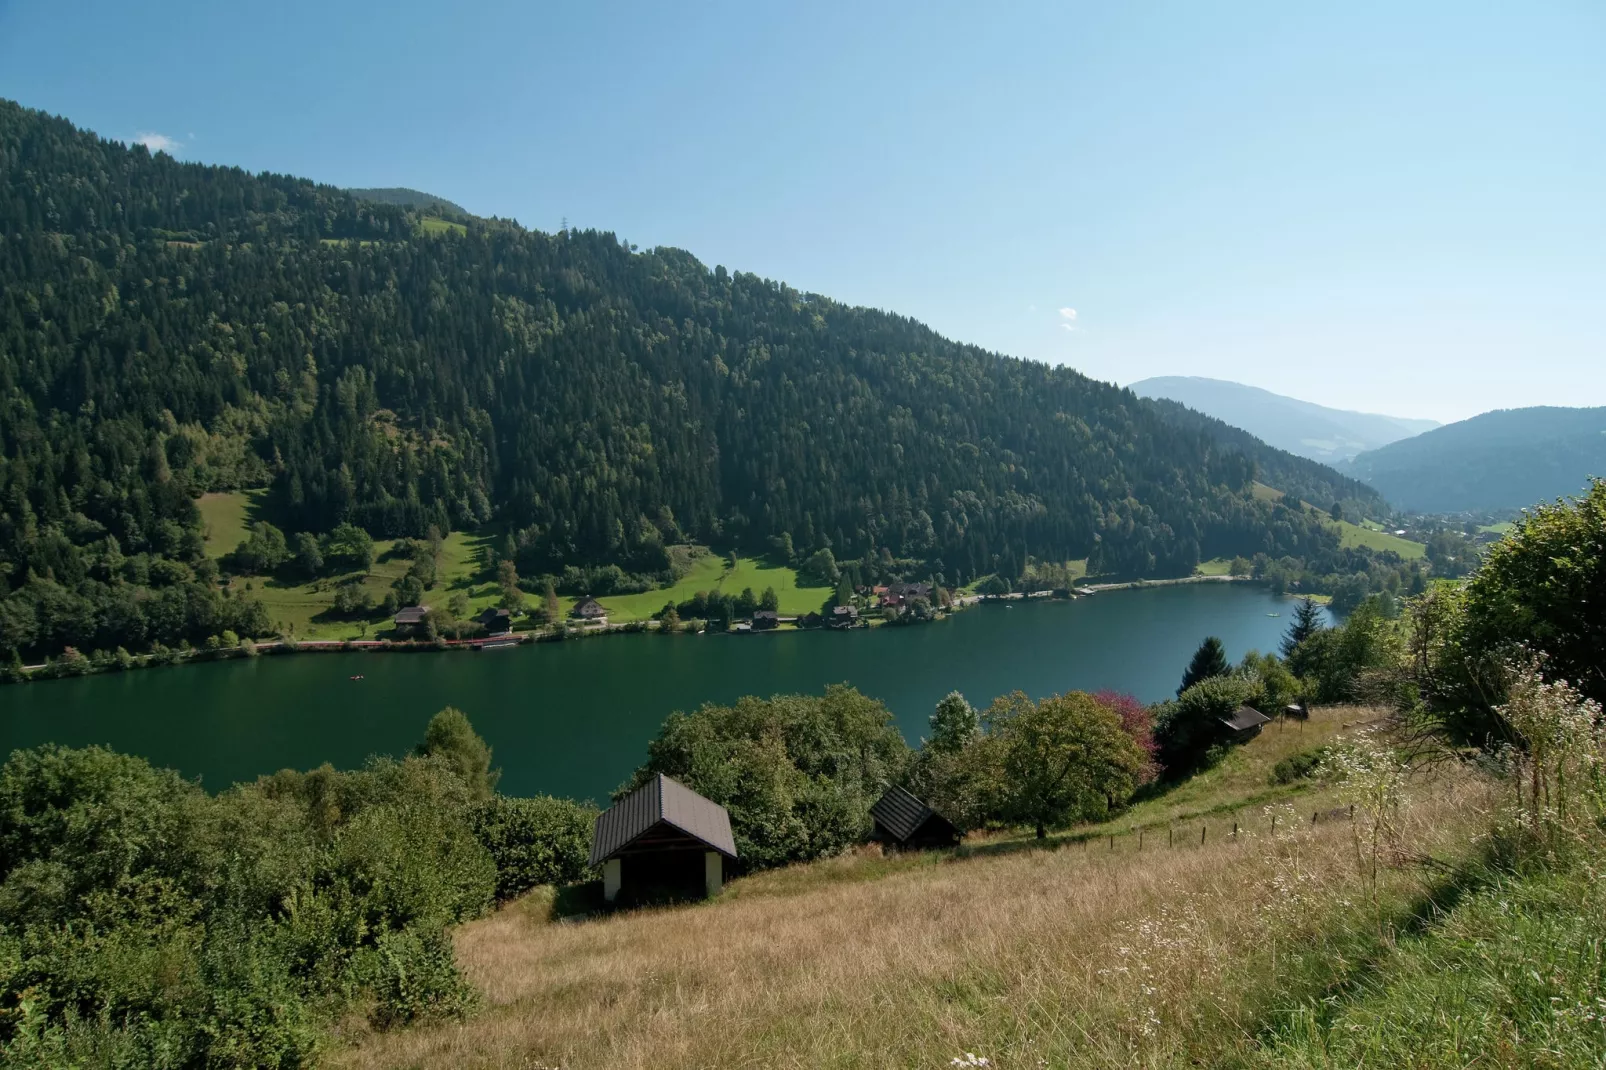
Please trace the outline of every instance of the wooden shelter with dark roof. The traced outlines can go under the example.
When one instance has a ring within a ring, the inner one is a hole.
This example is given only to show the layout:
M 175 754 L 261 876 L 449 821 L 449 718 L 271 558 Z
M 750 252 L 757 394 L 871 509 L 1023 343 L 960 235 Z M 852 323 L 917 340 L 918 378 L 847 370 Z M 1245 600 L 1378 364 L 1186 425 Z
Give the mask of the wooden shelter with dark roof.
M 726 860 L 735 861 L 738 857 L 727 810 L 663 774 L 658 774 L 597 817 L 589 864 L 603 869 L 604 898 L 612 903 L 623 894 L 627 900 L 650 898 L 656 893 L 716 895 L 722 887 Z
M 1232 715 L 1218 718 L 1230 739 L 1236 742 L 1245 742 L 1259 734 L 1262 726 L 1270 721 L 1270 718 L 1252 707 L 1246 705 L 1238 708 Z
M 886 845 L 904 849 L 920 849 L 958 845 L 963 833 L 953 824 L 903 788 L 894 785 L 871 807 L 870 813 L 875 825 L 874 837 Z

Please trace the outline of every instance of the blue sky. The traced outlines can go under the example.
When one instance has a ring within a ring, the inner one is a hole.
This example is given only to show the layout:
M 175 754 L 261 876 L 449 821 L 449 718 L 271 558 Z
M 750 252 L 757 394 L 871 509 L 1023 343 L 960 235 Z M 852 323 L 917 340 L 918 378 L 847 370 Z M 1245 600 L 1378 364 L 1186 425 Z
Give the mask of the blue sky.
M 593 226 L 852 302 L 908 313 L 953 337 L 1123 383 L 1162 373 L 1237 379 L 1325 404 L 1452 420 L 1497 407 L 1537 404 L 1606 405 L 1606 3 L 1086 4 L 589 4 L 280 2 L 275 4 L 0 0 L 0 93 L 115 138 L 158 137 L 182 158 L 301 174 L 342 185 L 409 185 L 536 227 Z

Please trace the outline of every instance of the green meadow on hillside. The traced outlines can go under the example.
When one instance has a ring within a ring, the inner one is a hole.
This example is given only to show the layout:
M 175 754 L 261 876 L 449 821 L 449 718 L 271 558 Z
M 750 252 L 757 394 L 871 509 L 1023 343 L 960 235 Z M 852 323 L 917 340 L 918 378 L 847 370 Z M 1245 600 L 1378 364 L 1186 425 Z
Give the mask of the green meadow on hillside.
M 1341 545 L 1347 548 L 1357 546 L 1378 551 L 1393 551 L 1406 560 L 1414 560 L 1424 557 L 1426 550 L 1426 545 L 1385 532 L 1374 530 L 1345 521 L 1340 521 Z
M 796 570 L 740 556 L 733 567 L 726 556 L 699 550 L 688 573 L 673 586 L 635 594 L 610 595 L 600 598 L 614 623 L 649 620 L 668 602 L 685 602 L 699 592 L 718 591 L 734 595 L 749 587 L 758 596 L 769 586 L 776 590 L 782 615 L 792 616 L 819 610 L 832 591 L 829 587 L 799 587 Z M 342 576 L 326 576 L 310 583 L 291 583 L 278 578 L 234 577 L 230 587 L 248 592 L 264 602 L 273 621 L 291 630 L 299 639 L 338 640 L 371 637 L 384 623 L 335 620 L 327 614 Z M 473 612 L 499 604 L 502 591 L 479 567 L 481 549 L 489 535 L 452 532 L 444 541 L 436 586 L 425 596 L 428 604 L 442 604 L 456 591 L 467 593 Z M 207 554 L 216 560 L 228 555 L 246 537 L 248 525 L 258 518 L 259 491 L 205 494 L 197 502 L 205 522 Z M 375 565 L 362 583 L 376 605 L 407 570 L 409 562 L 392 555 L 395 540 L 375 540 Z M 560 602 L 566 611 L 576 598 L 560 595 Z

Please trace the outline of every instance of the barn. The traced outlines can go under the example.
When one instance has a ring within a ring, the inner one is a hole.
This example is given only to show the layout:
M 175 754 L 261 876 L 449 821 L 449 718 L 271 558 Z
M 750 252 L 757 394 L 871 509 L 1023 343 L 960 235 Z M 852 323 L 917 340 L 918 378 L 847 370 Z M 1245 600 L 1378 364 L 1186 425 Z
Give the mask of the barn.
M 871 807 L 870 813 L 875 825 L 874 837 L 885 845 L 903 849 L 918 849 L 955 846 L 959 843 L 962 833 L 956 826 L 903 788 L 893 786 Z
M 663 774 L 658 774 L 596 818 L 590 864 L 603 870 L 604 898 L 611 903 L 715 895 L 722 889 L 726 863 L 738 858 L 727 810 Z

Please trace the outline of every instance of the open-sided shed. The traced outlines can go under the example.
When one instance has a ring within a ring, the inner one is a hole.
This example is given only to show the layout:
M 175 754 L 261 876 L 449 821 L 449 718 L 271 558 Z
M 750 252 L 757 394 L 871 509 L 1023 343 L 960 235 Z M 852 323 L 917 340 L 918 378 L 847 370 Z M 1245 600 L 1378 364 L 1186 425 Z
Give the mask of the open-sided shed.
M 628 898 L 644 898 L 656 893 L 715 895 L 722 889 L 725 861 L 738 858 L 727 810 L 663 774 L 658 774 L 596 818 L 590 864 L 603 870 L 605 900 L 613 903 L 623 893 Z
M 957 827 L 922 801 L 901 787 L 893 786 L 871 808 L 870 813 L 875 825 L 875 837 L 885 844 L 905 849 L 915 849 L 954 846 L 960 841 L 962 833 Z

